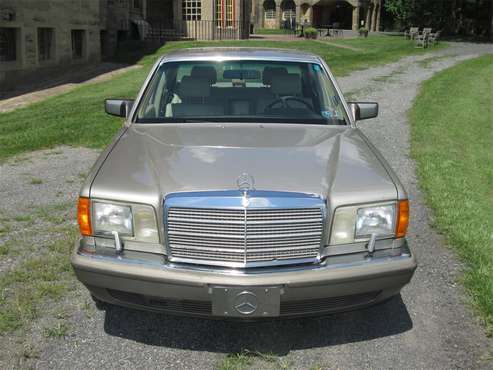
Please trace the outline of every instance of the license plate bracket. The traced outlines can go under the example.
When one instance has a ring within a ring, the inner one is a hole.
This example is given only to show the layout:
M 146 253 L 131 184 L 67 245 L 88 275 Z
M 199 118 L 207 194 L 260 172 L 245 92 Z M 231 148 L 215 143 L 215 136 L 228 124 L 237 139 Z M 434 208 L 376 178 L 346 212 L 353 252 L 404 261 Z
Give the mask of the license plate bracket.
M 251 288 L 224 286 L 215 286 L 210 289 L 212 289 L 212 312 L 215 316 L 238 317 L 274 317 L 279 316 L 280 308 L 280 301 L 281 287 L 259 287 Z

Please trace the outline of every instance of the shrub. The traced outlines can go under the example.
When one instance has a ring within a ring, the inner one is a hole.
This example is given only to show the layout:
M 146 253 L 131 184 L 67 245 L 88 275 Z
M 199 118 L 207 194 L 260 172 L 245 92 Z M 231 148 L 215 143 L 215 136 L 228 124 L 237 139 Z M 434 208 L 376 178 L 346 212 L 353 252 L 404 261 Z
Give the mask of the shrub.
M 368 35 L 369 30 L 365 27 L 361 27 L 360 29 L 359 27 L 359 35 L 362 36 L 367 37 Z
M 317 33 L 318 33 L 316 29 L 312 27 L 309 27 L 304 30 L 304 34 L 305 38 L 310 39 L 316 39 L 317 37 Z

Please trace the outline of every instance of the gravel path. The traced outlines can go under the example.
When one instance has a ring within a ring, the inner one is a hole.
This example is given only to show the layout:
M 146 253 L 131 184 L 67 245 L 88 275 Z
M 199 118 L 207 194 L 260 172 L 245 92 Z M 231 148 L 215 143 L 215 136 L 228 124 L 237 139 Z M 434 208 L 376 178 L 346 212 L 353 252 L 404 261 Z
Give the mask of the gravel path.
M 104 312 L 93 308 L 77 311 L 68 319 L 69 333 L 65 338 L 48 340 L 44 343 L 36 343 L 38 356 L 26 362 L 40 369 L 57 368 L 65 369 L 110 368 L 146 369 L 153 368 L 207 369 L 217 367 L 228 353 L 240 352 L 246 349 L 263 353 L 250 359 L 252 368 L 337 369 L 493 369 L 491 340 L 487 338 L 470 311 L 464 303 L 467 299 L 461 286 L 456 283 L 461 267 L 451 251 L 443 247 L 443 240 L 429 225 L 430 217 L 417 184 L 414 162 L 409 158 L 409 131 L 406 116 L 421 82 L 429 78 L 435 73 L 460 61 L 493 51 L 493 45 L 455 44 L 448 49 L 437 52 L 433 55 L 407 57 L 397 63 L 358 72 L 339 80 L 343 90 L 353 98 L 380 102 L 381 114 L 378 119 L 360 124 L 362 128 L 393 166 L 409 192 L 412 206 L 409 241 L 418 258 L 420 265 L 411 284 L 404 289 L 401 296 L 384 304 L 364 310 L 321 318 L 259 323 L 236 323 L 172 317 L 113 307 Z M 68 166 L 61 162 L 52 165 L 70 171 L 72 164 L 88 166 L 95 154 L 85 149 L 64 149 L 64 156 L 71 155 L 76 157 L 67 160 Z M 27 171 L 25 167 L 6 164 L 0 168 L 13 177 Z M 83 288 L 74 295 L 82 302 L 89 302 L 90 298 Z M 23 195 L 14 189 L 9 194 L 12 203 Z M 15 181 L 8 183 L 7 188 L 16 186 Z

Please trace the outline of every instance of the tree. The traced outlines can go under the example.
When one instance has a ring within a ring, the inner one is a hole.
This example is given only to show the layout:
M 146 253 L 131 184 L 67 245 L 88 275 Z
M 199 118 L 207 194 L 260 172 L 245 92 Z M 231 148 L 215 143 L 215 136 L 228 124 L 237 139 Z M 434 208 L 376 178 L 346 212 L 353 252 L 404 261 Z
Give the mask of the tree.
M 490 32 L 489 30 L 490 35 L 490 39 L 493 43 L 493 0 L 491 0 L 490 7 Z
M 424 27 L 430 27 L 441 30 L 448 34 L 462 34 L 483 37 L 489 34 L 493 40 L 493 0 L 385 0 L 384 5 L 387 12 L 400 22 L 403 27 L 415 26 Z

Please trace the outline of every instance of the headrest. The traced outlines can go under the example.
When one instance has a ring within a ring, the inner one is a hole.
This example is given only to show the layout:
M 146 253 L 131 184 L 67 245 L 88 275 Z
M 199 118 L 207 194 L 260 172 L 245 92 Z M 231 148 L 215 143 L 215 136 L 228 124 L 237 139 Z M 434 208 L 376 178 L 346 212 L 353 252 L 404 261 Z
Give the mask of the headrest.
M 264 86 L 265 85 L 271 85 L 274 77 L 282 76 L 283 75 L 287 75 L 288 73 L 287 69 L 284 67 L 272 67 L 268 66 L 264 68 L 262 76 Z
M 301 78 L 299 74 L 287 74 L 282 76 L 282 78 L 273 78 L 271 85 L 271 90 L 275 95 L 288 96 L 286 95 L 294 96 L 298 96 L 302 95 L 302 89 Z
M 203 77 L 199 77 L 195 78 L 190 76 L 184 76 L 181 81 L 179 88 L 178 94 L 181 98 L 208 97 L 210 96 L 210 88 L 211 90 L 209 79 Z
M 217 80 L 217 74 L 216 69 L 212 66 L 194 66 L 191 71 L 191 76 L 194 78 L 198 77 L 199 78 L 206 78 L 209 80 L 210 84 L 215 84 Z

